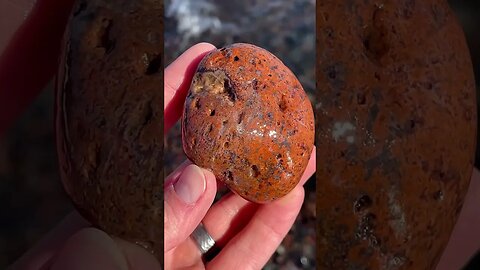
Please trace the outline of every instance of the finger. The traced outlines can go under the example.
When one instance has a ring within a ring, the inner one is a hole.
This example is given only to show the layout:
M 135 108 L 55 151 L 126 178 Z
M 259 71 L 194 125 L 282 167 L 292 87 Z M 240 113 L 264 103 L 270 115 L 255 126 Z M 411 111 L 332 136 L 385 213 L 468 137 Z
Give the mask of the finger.
M 237 194 L 231 193 L 222 198 L 221 200 L 214 204 L 205 217 L 203 222 L 208 231 L 216 242 L 219 247 L 223 247 L 227 242 L 247 225 L 249 221 L 260 206 L 259 204 L 252 203 L 244 199 Z
M 298 186 L 286 196 L 269 204 L 262 205 L 258 210 L 244 229 L 238 233 L 208 265 L 212 269 L 261 269 L 266 263 L 288 232 L 300 210 L 304 197 L 304 192 L 303 187 Z
M 164 182 L 164 187 L 165 187 L 172 184 L 172 180 L 173 181 L 178 178 L 178 177 L 181 173 L 182 169 L 191 164 L 193 163 L 191 161 L 187 159 L 177 168 L 177 170 L 172 173 Z M 218 193 L 223 192 L 229 188 L 221 181 L 219 180 L 216 181 L 217 191 Z
M 164 220 L 165 241 L 164 250 L 166 252 L 177 246 L 188 238 L 189 236 L 204 217 L 214 200 L 216 192 L 216 181 L 214 175 L 209 171 L 202 169 L 195 165 L 191 164 L 182 169 L 181 174 L 173 173 L 171 177 L 178 175 L 178 179 L 168 179 L 167 182 L 172 184 L 164 188 L 165 195 L 164 208 L 165 213 Z
M 158 260 L 143 248 L 137 245 L 119 238 L 113 236 L 113 238 L 125 257 L 131 270 L 137 270 L 150 269 L 154 270 L 157 269 L 161 269 L 161 266 Z
M 56 227 L 51 231 L 34 247 L 27 252 L 11 266 L 11 269 L 40 269 L 50 261 L 51 259 L 58 251 L 72 234 L 81 229 L 90 226 L 90 224 L 78 214 L 79 213 L 75 211 L 70 214 Z
M 308 179 L 315 173 L 316 169 L 316 147 L 314 146 L 308 163 L 306 168 L 303 174 L 299 184 L 303 186 Z
M 248 222 L 260 205 L 251 203 L 236 194 L 231 193 L 222 198 L 221 200 L 214 204 L 205 217 L 203 221 L 205 226 L 220 247 L 224 245 L 230 239 L 240 231 Z M 315 171 L 316 166 L 315 151 L 315 147 L 314 147 L 308 164 L 302 177 L 298 185 L 301 186 L 312 176 Z
M 0 56 L 0 107 L 3 111 L 0 115 L 0 136 L 4 132 L 13 121 L 28 105 L 50 80 L 54 73 L 58 64 L 57 60 L 61 45 L 61 41 L 70 11 L 74 2 L 73 0 L 60 1 L 54 0 L 39 0 L 36 4 L 24 22 L 16 32 L 4 51 Z M 24 78 L 28 75 L 28 79 Z
M 202 255 L 199 250 L 197 245 L 192 238 L 188 238 L 188 239 L 178 246 L 167 252 L 165 255 L 164 269 L 181 269 L 185 270 L 192 269 L 205 269 L 204 264 L 202 259 Z
M 113 239 L 103 232 L 94 228 L 86 228 L 79 231 L 67 240 L 64 246 L 59 252 L 52 263 L 51 270 L 68 269 L 103 269 L 107 270 L 111 269 L 128 270 L 128 265 L 126 260 L 116 245 Z
M 224 197 L 209 210 L 206 217 L 202 221 L 210 235 L 214 238 L 216 246 L 221 248 L 248 223 L 260 205 L 253 203 L 247 201 L 236 194 L 231 193 Z M 189 238 L 180 245 L 165 254 L 165 269 L 198 269 L 203 262 L 198 248 L 193 240 Z
M 104 232 L 94 228 L 84 228 L 79 231 L 70 237 L 62 248 L 55 257 L 50 268 L 51 270 L 72 269 L 113 270 L 160 269 L 158 261 L 149 253 L 140 247 L 126 241 L 118 239 L 115 240 Z
M 178 166 L 178 168 L 167 177 L 164 182 L 164 188 L 165 188 L 174 184 L 175 181 L 177 181 L 183 170 L 186 167 L 193 163 L 189 160 L 186 160 Z
M 216 245 L 221 248 L 226 245 L 228 241 L 244 228 L 260 206 L 259 204 L 252 203 L 233 193 L 229 193 L 223 197 L 211 207 L 202 222 L 216 242 Z M 169 252 L 166 253 L 165 266 L 171 265 L 175 262 L 175 266 L 182 268 L 190 268 L 195 269 L 202 261 L 197 247 L 191 239 L 187 239 L 184 243 Z M 302 185 L 312 175 L 315 170 L 315 148 L 314 148 L 308 165 L 299 184 Z M 182 263 L 180 266 L 178 262 Z M 218 190 L 218 182 L 217 187 Z
M 165 69 L 164 78 L 164 132 L 166 133 L 175 123 L 180 117 L 183 109 L 183 105 L 193 76 L 199 63 L 205 54 L 216 48 L 208 43 L 200 43 L 195 45 L 186 51 Z
M 476 168 L 473 173 L 468 191 L 465 200 L 464 205 L 461 211 L 457 222 L 452 233 L 448 244 L 437 266 L 437 270 L 460 269 L 464 266 L 473 255 L 480 250 L 480 208 L 477 206 L 480 205 L 480 173 Z

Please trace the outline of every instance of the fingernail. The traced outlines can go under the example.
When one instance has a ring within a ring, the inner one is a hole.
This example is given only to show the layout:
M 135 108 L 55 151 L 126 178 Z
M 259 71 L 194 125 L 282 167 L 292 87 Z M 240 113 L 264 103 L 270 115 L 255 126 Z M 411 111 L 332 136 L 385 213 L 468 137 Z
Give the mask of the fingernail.
M 182 172 L 178 180 L 174 185 L 174 189 L 176 193 L 185 203 L 190 204 L 195 203 L 201 196 L 204 192 L 206 187 L 206 181 L 205 176 L 202 170 L 197 166 L 192 164 L 186 167 Z

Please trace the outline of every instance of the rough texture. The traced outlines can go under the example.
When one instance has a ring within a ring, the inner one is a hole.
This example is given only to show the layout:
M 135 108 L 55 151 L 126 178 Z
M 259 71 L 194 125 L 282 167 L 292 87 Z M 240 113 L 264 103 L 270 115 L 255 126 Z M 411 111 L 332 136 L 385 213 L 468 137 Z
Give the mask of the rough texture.
M 317 175 L 318 269 L 433 269 L 442 253 L 460 211 L 471 175 L 475 145 L 476 117 L 475 93 L 472 66 L 463 34 L 446 2 L 442 0 L 363 1 L 337 0 L 318 1 L 317 26 L 318 35 L 317 72 L 318 85 L 317 124 Z
M 78 210 L 92 223 L 109 233 L 140 244 L 154 251 L 163 249 L 163 173 L 161 164 L 163 153 L 163 100 L 162 25 L 163 7 L 161 1 L 144 0 L 140 1 L 79 1 L 70 21 L 57 87 L 56 121 L 58 149 L 62 179 L 66 190 Z M 164 252 L 157 252 L 160 258 Z
M 269 202 L 285 195 L 294 188 L 299 181 L 306 167 L 313 147 L 314 133 L 314 123 L 312 106 L 301 85 L 291 71 L 277 58 L 265 50 L 249 44 L 235 44 L 210 52 L 200 63 L 191 85 L 185 104 L 182 129 L 183 144 L 185 153 L 195 164 L 212 170 L 217 178 L 225 183 L 232 190 L 241 196 L 253 202 Z

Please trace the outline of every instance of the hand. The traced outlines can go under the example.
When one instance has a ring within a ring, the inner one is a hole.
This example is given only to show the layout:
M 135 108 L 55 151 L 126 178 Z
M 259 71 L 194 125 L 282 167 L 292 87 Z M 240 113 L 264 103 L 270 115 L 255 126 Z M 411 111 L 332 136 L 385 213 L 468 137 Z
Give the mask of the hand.
M 217 181 L 212 173 L 187 161 L 183 164 L 166 179 L 164 187 L 165 197 L 165 269 L 261 269 L 266 263 L 290 229 L 298 214 L 304 199 L 303 183 L 315 172 L 315 149 L 314 149 L 307 168 L 299 185 L 286 196 L 269 204 L 261 205 L 251 203 L 232 193 L 225 196 L 218 202 L 212 205 L 217 189 Z M 190 48 L 170 65 L 165 69 L 165 103 L 164 107 L 165 127 L 165 134 L 180 117 L 183 108 L 183 104 L 195 70 L 202 57 L 215 47 L 211 44 L 201 43 Z M 189 236 L 201 221 L 212 236 L 221 250 L 212 260 L 205 265 L 200 253 L 193 240 Z
M 86 221 L 75 211 L 66 217 L 58 226 L 45 236 L 40 243 L 26 253 L 8 268 L 14 270 L 20 269 L 43 270 L 83 269 L 102 270 L 114 270 L 123 269 L 127 270 L 161 269 L 157 259 L 141 247 L 126 241 L 108 235 L 104 232 L 93 227 Z

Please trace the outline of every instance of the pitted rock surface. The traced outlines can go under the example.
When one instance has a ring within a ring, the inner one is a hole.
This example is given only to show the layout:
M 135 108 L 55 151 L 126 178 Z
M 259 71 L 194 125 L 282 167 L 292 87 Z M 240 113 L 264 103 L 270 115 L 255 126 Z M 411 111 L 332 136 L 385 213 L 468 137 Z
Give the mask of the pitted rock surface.
M 318 101 L 316 105 L 317 149 L 317 260 L 319 269 L 434 269 L 445 247 L 462 206 L 471 176 L 474 156 L 476 128 L 476 103 L 472 65 L 463 33 L 445 0 L 362 1 L 338 0 L 323 0 L 317 5 L 318 57 L 317 61 Z
M 272 201 L 285 195 L 294 188 L 299 181 L 307 165 L 313 147 L 314 133 L 314 122 L 312 106 L 300 83 L 291 71 L 276 57 L 264 49 L 248 44 L 234 44 L 214 51 L 206 55 L 199 65 L 191 85 L 185 104 L 182 126 L 183 145 L 185 153 L 195 164 L 209 169 L 234 192 L 251 201 L 260 203 Z

